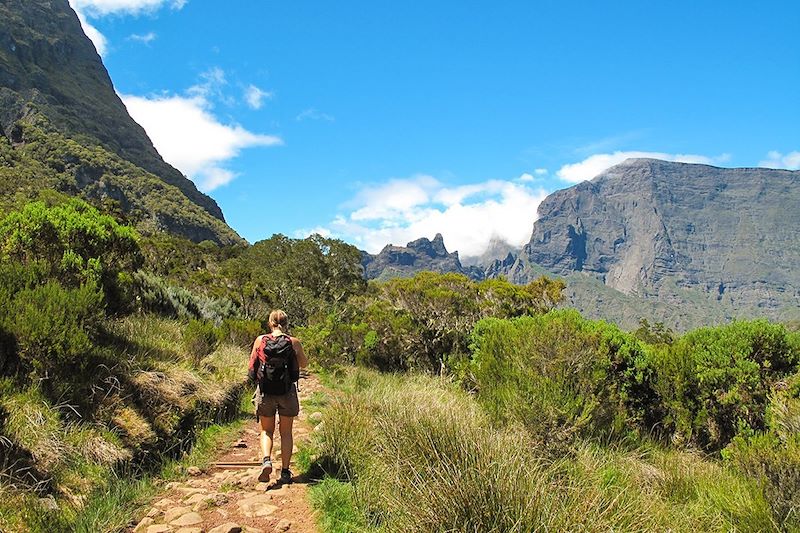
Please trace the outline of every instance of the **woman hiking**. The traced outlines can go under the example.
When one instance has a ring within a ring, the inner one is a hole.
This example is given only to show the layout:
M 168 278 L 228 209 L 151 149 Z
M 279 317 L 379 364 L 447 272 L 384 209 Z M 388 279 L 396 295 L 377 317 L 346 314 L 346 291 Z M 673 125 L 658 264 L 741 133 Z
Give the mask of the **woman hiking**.
M 283 310 L 273 310 L 269 316 L 268 323 L 271 333 L 257 337 L 253 345 L 248 370 L 249 377 L 258 384 L 255 396 L 256 414 L 261 428 L 260 441 L 263 458 L 261 472 L 258 478 L 259 483 L 268 481 L 273 470 L 271 458 L 275 425 L 275 413 L 278 412 L 282 455 L 281 459 L 282 467 L 279 480 L 281 484 L 291 483 L 292 479 L 290 464 L 293 448 L 292 428 L 294 419 L 299 413 L 300 408 L 296 384 L 299 378 L 299 368 L 306 368 L 308 361 L 300 341 L 288 334 L 288 316 Z

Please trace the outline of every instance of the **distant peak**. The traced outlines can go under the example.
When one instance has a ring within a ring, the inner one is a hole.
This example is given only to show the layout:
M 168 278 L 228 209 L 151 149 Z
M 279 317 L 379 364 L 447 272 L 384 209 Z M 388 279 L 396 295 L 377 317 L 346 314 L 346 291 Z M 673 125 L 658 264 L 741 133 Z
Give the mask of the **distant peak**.
M 443 237 L 441 233 L 437 233 L 434 238 L 432 242 L 433 249 L 440 255 L 447 255 L 448 253 L 444 243 Z
M 407 247 L 420 251 L 432 257 L 435 256 L 447 256 L 449 254 L 444 244 L 443 237 L 440 233 L 437 233 L 432 241 L 424 237 L 407 243 Z

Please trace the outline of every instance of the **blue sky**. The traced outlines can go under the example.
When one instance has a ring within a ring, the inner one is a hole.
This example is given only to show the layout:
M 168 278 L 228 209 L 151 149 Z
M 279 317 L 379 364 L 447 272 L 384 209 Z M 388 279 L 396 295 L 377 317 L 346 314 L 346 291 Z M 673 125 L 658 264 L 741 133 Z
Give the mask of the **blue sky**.
M 549 192 L 572 185 L 631 155 L 733 166 L 800 167 L 800 3 L 732 1 L 519 1 L 359 2 L 162 0 L 70 0 L 102 56 L 118 92 L 164 157 L 218 201 L 230 225 L 252 243 L 278 232 L 297 237 L 316 231 L 344 239 L 370 251 L 441 232 L 449 249 L 476 255 L 494 234 L 518 246 L 528 240 L 539 202 Z

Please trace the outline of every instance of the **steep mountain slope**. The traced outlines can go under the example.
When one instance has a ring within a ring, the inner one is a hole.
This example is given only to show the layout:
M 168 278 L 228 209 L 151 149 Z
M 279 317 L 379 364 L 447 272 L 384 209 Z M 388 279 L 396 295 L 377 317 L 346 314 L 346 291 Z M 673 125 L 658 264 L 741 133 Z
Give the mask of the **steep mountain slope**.
M 541 203 L 530 241 L 519 254 L 509 250 L 505 257 L 466 267 L 459 261 L 457 252 L 447 253 L 440 234 L 432 242 L 422 238 L 404 247 L 388 246 L 377 256 L 366 255 L 363 263 L 369 280 L 413 275 L 420 270 L 463 273 L 475 279 L 503 276 L 522 285 L 542 275 L 564 277 L 567 303 L 589 317 L 605 319 L 633 329 L 641 317 L 681 330 L 726 322 L 732 319 L 764 316 L 777 320 L 800 319 L 800 172 L 757 168 L 728 169 L 647 159 L 630 159 L 606 171 L 592 180 L 551 194 Z M 504 251 L 495 245 L 485 257 L 497 257 Z
M 66 0 L 0 0 L 0 140 L 6 153 L 26 146 L 32 138 L 56 144 L 55 155 L 42 148 L 16 158 L 17 173 L 30 174 L 35 171 L 24 160 L 34 159 L 60 176 L 54 182 L 43 175 L 25 182 L 24 188 L 13 179 L 4 180 L 2 194 L 7 197 L 21 191 L 27 195 L 36 190 L 61 185 L 60 190 L 92 199 L 110 198 L 117 201 L 126 212 L 132 206 L 154 226 L 197 240 L 209 239 L 224 243 L 242 241 L 226 224 L 221 211 L 214 200 L 198 191 L 192 182 L 162 160 L 142 128 L 129 116 L 125 107 L 115 92 L 108 74 L 92 44 L 82 31 L 78 18 Z M 155 209 L 162 194 L 170 198 L 177 210 Z M 101 154 L 90 162 L 83 161 L 77 152 L 85 149 Z M 142 186 L 140 182 L 153 180 L 160 184 Z M 8 176 L 9 161 L 0 161 Z M 102 196 L 88 189 L 104 189 Z
M 539 207 L 540 218 L 535 222 L 532 237 L 517 260 L 490 267 L 490 275 L 505 275 L 522 284 L 538 274 L 535 264 L 550 272 L 596 286 L 596 280 L 608 288 L 679 311 L 671 317 L 679 327 L 696 313 L 701 323 L 711 323 L 738 316 L 765 315 L 777 319 L 797 316 L 800 299 L 800 236 L 800 172 L 754 168 L 728 169 L 647 159 L 631 159 L 611 168 L 590 181 L 553 193 Z M 604 315 L 605 291 L 585 290 L 572 296 L 579 305 Z M 620 321 L 620 315 L 604 317 Z

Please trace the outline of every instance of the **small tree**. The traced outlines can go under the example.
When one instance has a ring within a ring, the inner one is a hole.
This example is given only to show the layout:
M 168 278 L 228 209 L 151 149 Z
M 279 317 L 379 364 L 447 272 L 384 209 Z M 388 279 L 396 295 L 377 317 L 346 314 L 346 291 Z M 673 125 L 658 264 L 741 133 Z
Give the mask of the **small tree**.
M 13 212 L 0 221 L 0 258 L 25 264 L 40 263 L 46 268 L 46 277 L 59 280 L 64 286 L 77 287 L 86 283 L 96 283 L 103 288 L 107 298 L 116 295 L 117 279 L 119 272 L 136 270 L 143 261 L 138 244 L 138 236 L 134 229 L 118 224 L 112 217 L 105 215 L 79 199 L 72 199 L 50 207 L 43 202 L 28 203 L 22 210 Z

